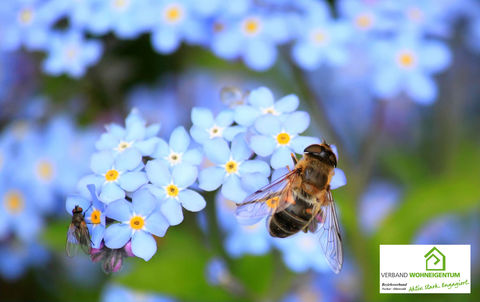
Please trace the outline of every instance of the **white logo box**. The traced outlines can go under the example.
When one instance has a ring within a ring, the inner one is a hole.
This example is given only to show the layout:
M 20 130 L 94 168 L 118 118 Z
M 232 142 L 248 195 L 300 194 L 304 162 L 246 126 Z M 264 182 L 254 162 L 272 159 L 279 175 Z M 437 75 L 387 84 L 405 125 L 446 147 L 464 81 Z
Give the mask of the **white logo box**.
M 471 276 L 470 245 L 380 245 L 380 293 L 470 293 L 471 287 Z

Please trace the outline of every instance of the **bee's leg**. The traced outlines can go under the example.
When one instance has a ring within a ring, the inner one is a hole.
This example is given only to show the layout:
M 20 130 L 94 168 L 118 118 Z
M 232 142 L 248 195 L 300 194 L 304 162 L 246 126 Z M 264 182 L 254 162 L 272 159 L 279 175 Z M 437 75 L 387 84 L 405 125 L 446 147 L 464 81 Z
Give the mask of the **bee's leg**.
M 291 157 L 294 163 L 294 165 L 296 165 L 298 161 L 297 160 L 296 155 L 295 157 L 294 153 L 291 153 Z

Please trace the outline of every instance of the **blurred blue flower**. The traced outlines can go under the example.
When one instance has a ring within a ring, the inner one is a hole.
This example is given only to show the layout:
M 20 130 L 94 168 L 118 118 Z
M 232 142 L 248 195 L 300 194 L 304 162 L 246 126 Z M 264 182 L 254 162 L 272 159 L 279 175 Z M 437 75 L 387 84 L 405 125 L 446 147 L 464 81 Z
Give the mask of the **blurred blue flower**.
M 116 302 L 120 301 L 129 302 L 174 302 L 175 300 L 171 298 L 154 293 L 149 293 L 136 291 L 117 285 L 112 284 L 106 286 L 102 294 L 101 302 Z
M 338 9 L 340 18 L 346 20 L 351 28 L 356 32 L 355 39 L 352 41 L 368 42 L 372 35 L 391 30 L 396 26 L 390 19 L 388 14 L 386 14 L 391 3 L 391 1 L 369 1 L 347 0 L 339 1 Z
M 190 44 L 199 44 L 205 40 L 206 36 L 206 32 L 204 24 L 195 11 L 194 7 L 199 7 L 202 5 L 194 5 L 194 1 L 184 0 L 162 0 L 160 1 L 152 1 L 146 18 L 150 18 L 152 33 L 151 40 L 155 50 L 163 54 L 168 54 L 174 52 L 179 46 L 183 39 Z M 204 1 L 207 5 L 213 1 Z
M 301 67 L 308 70 L 312 70 L 317 68 L 323 64 L 334 66 L 344 65 L 348 59 L 348 54 L 347 43 L 350 39 L 352 32 L 351 27 L 341 20 L 335 20 L 330 17 L 329 10 L 326 3 L 310 1 L 308 6 L 306 15 L 298 16 L 298 20 L 294 24 L 296 32 L 296 41 L 292 48 L 292 56 L 295 62 Z
M 243 135 L 237 135 L 233 141 L 230 149 L 226 141 L 219 138 L 207 141 L 204 145 L 204 152 L 207 158 L 216 165 L 202 170 L 199 175 L 199 187 L 207 191 L 212 191 L 222 186 L 221 192 L 223 196 L 236 202 L 241 202 L 249 194 L 268 183 L 267 177 L 270 175 L 270 169 L 267 163 L 260 160 L 247 160 L 252 156 L 252 152 L 248 146 Z
M 400 191 L 396 186 L 391 183 L 383 181 L 375 181 L 369 185 L 360 200 L 360 209 L 359 207 L 361 225 L 364 231 L 368 234 L 372 234 L 387 216 L 392 212 L 399 202 L 400 196 Z
M 372 56 L 376 69 L 373 74 L 373 91 L 378 97 L 388 99 L 394 97 L 398 94 L 403 91 L 413 100 L 421 104 L 430 104 L 435 101 L 437 94 L 437 87 L 433 79 L 433 74 L 443 71 L 451 63 L 451 58 L 450 51 L 444 43 L 438 41 L 422 39 L 416 36 L 409 35 L 407 36 L 401 36 L 391 41 L 385 41 L 379 42 L 373 47 Z
M 23 0 L 19 1 L 4 1 L 0 9 L 0 35 L 2 38 L 2 42 L 0 45 L 0 49 L 11 51 L 18 50 L 21 46 L 25 46 L 28 50 L 36 50 L 41 49 L 47 45 L 48 36 L 50 35 L 49 31 L 52 26 L 61 16 L 63 6 L 60 1 L 28 0 Z
M 220 258 L 215 257 L 215 258 L 210 259 L 208 263 L 207 262 L 206 272 L 207 280 L 210 285 L 214 285 L 215 286 L 226 283 L 227 279 L 230 277 L 228 269 L 224 260 Z
M 290 33 L 287 26 L 284 14 L 277 14 L 273 13 L 267 14 L 262 12 L 251 10 L 240 18 L 234 18 L 225 20 L 219 19 L 214 21 L 214 31 L 211 40 L 211 50 L 218 56 L 227 60 L 231 60 L 242 57 L 246 65 L 254 70 L 261 71 L 268 69 L 274 64 L 277 56 L 277 51 L 276 46 L 287 41 L 290 37 Z
M 206 205 L 205 199 L 198 193 L 192 190 L 188 189 L 196 180 L 198 171 L 196 167 L 185 163 L 181 163 L 174 166 L 170 172 L 168 164 L 162 160 L 151 160 L 146 165 L 146 171 L 148 178 L 152 184 L 148 186 L 151 193 L 161 200 L 160 206 L 160 210 L 167 219 L 170 225 L 177 225 L 183 221 L 182 205 L 187 211 L 197 212 L 203 209 Z
M 31 191 L 28 186 L 17 184 L 6 178 L 2 178 L 0 185 L 0 240 L 6 238 L 12 234 L 24 242 L 29 242 L 33 241 L 43 228 L 43 220 L 41 216 L 41 209 L 33 202 L 35 201 L 34 197 L 36 193 Z
M 245 131 L 243 127 L 237 126 L 231 126 L 234 121 L 234 112 L 231 110 L 227 110 L 221 111 L 214 119 L 214 117 L 210 109 L 204 108 L 194 107 L 191 113 L 191 117 L 193 125 L 190 131 L 192 137 L 197 143 L 203 144 L 208 141 L 217 138 L 223 138 L 230 142 L 238 133 Z
M 45 48 L 48 55 L 43 64 L 43 70 L 47 73 L 57 76 L 64 73 L 76 78 L 83 76 L 87 68 L 98 62 L 102 53 L 102 43 L 96 40 L 85 40 L 82 33 L 75 30 L 64 32 L 52 32 L 48 38 L 48 43 Z
M 125 121 L 125 128 L 117 124 L 113 123 L 106 126 L 107 132 L 102 135 L 95 145 L 98 150 L 111 150 L 115 152 L 115 154 L 119 154 L 126 150 L 132 150 L 140 156 L 149 156 L 154 152 L 156 145 L 159 139 L 156 136 L 160 128 L 160 124 L 153 124 L 146 127 L 146 122 L 140 114 L 138 110 L 134 108 L 127 117 Z
M 105 244 L 108 248 L 117 249 L 124 247 L 131 238 L 131 248 L 134 255 L 148 261 L 155 253 L 157 249 L 155 240 L 152 235 L 160 237 L 164 236 L 169 226 L 168 222 L 162 214 L 156 210 L 157 200 L 147 189 L 143 189 L 136 192 L 132 195 L 132 203 L 122 199 L 118 200 L 110 204 L 107 208 L 106 213 L 107 217 L 114 219 L 120 222 L 112 224 L 105 230 Z
M 198 148 L 192 149 L 188 149 L 190 142 L 190 137 L 188 133 L 183 126 L 178 126 L 172 133 L 170 137 L 169 143 L 168 143 L 161 139 L 159 139 L 156 149 L 152 154 L 151 157 L 164 160 L 169 163 L 170 166 L 174 166 L 179 164 L 184 163 L 192 165 L 197 166 L 202 162 L 203 156 L 201 152 Z
M 299 111 L 283 116 L 283 118 L 271 115 L 260 116 L 255 123 L 255 128 L 259 133 L 259 135 L 255 135 L 250 138 L 250 146 L 255 153 L 263 157 L 272 155 L 270 161 L 272 168 L 276 169 L 288 166 L 292 161 L 290 154 L 293 153 L 303 154 L 304 149 L 311 144 L 318 143 L 318 138 L 303 136 L 298 135 L 307 129 L 310 122 L 310 118 L 307 112 Z
M 139 152 L 132 148 L 127 148 L 116 156 L 112 151 L 101 151 L 92 155 L 90 167 L 94 174 L 86 176 L 80 180 L 78 187 L 79 191 L 85 196 L 87 194 L 85 185 L 92 184 L 100 191 L 99 198 L 104 203 L 108 204 L 116 200 L 124 198 L 126 193 L 135 191 L 148 182 L 146 174 L 140 169 L 143 167 L 142 158 Z
M 12 241 L 7 244 L 0 244 L 0 276 L 6 280 L 13 281 L 19 279 L 26 271 L 31 266 L 39 266 L 48 261 L 49 255 L 48 251 L 41 245 L 36 242 L 24 243 L 16 241 Z
M 248 104 L 235 107 L 234 113 L 235 111 L 234 119 L 239 125 L 247 127 L 253 125 L 256 119 L 260 116 L 269 114 L 277 116 L 278 115 L 294 112 L 298 107 L 299 103 L 298 97 L 292 94 L 282 97 L 276 103 L 272 91 L 266 87 L 259 87 L 259 88 L 252 90 L 248 96 L 247 100 Z
M 329 266 L 323 255 L 323 251 L 318 237 L 310 233 L 301 232 L 286 238 L 273 238 L 274 245 L 282 252 L 283 259 L 286 265 L 293 271 L 299 273 L 303 273 L 310 269 L 319 272 L 326 272 L 330 270 Z
M 235 217 L 236 203 L 227 199 L 220 194 L 217 194 L 215 202 L 216 202 L 216 215 L 220 226 L 224 231 L 226 236 L 224 243 L 225 250 L 233 257 L 239 257 L 245 254 L 262 255 L 268 252 L 271 246 L 271 238 L 265 226 L 265 221 L 263 220 L 256 224 L 247 226 L 243 225 L 240 225 Z
M 77 205 L 81 207 L 84 212 L 84 216 L 90 233 L 92 245 L 93 248 L 100 248 L 101 242 L 103 240 L 105 228 L 105 205 L 97 199 L 95 186 L 89 184 L 88 189 L 90 192 L 90 196 L 87 198 L 80 196 L 68 197 L 66 201 L 66 211 L 72 216 L 72 211 Z

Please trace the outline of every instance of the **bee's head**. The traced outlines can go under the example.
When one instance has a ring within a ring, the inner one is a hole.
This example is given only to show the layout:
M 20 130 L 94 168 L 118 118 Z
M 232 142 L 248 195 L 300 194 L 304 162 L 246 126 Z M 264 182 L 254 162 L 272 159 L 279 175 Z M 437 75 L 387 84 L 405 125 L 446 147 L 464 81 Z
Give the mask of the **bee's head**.
M 320 160 L 326 163 L 335 167 L 337 166 L 337 158 L 331 147 L 324 141 L 320 144 L 313 144 L 304 149 L 304 153 L 309 156 L 311 156 Z
M 72 211 L 72 214 L 82 213 L 83 211 L 83 210 L 80 206 L 76 205 Z

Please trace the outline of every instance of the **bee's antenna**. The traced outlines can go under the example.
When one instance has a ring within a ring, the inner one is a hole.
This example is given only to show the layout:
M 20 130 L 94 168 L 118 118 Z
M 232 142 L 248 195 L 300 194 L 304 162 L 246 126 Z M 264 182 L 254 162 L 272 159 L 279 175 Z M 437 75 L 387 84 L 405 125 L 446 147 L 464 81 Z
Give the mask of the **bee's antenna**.
M 322 137 L 322 144 L 324 144 L 328 146 L 329 146 L 324 137 Z

